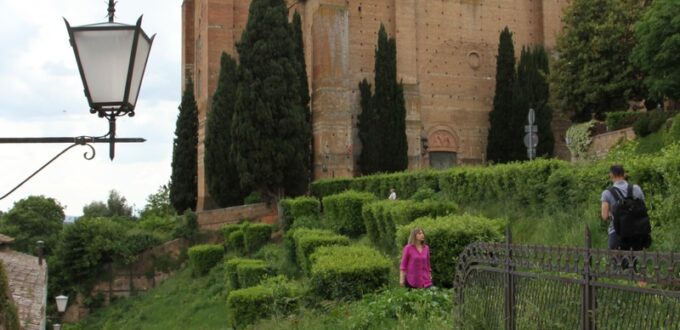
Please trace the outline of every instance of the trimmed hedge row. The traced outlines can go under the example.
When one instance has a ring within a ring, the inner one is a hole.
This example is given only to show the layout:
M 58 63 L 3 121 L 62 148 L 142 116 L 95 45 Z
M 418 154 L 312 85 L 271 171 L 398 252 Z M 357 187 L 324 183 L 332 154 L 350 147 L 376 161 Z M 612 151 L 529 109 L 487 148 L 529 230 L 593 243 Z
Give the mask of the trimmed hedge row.
M 388 282 L 391 265 L 390 260 L 375 249 L 364 246 L 329 246 L 320 248 L 310 256 L 312 261 L 311 276 L 311 290 L 315 295 L 324 299 L 357 299 L 367 293 L 374 292 L 386 286 Z
M 227 310 L 235 328 L 243 328 L 259 319 L 268 317 L 274 315 L 286 315 L 292 312 L 297 308 L 299 295 L 303 292 L 298 286 L 293 283 L 289 282 L 282 276 L 278 276 L 263 281 L 261 285 L 251 287 L 237 290 L 230 292 L 227 298 Z
M 339 235 L 327 230 L 300 228 L 288 233 L 286 241 L 290 252 L 290 255 L 295 257 L 293 261 L 297 263 L 303 271 L 308 272 L 310 268 L 309 256 L 319 247 L 334 245 L 349 245 L 349 239 L 345 236 Z
M 329 228 L 340 234 L 347 235 L 351 237 L 355 237 L 365 233 L 366 230 L 362 216 L 362 206 L 375 200 L 377 198 L 372 194 L 353 191 L 348 191 L 338 194 L 327 196 L 323 198 L 324 220 Z
M 395 188 L 400 199 L 409 199 L 418 189 L 430 188 L 438 192 L 438 178 L 441 171 L 431 170 L 420 170 L 422 171 L 404 172 L 372 175 L 359 177 L 354 179 L 350 178 L 324 179 L 313 182 L 311 189 L 312 194 L 318 198 L 340 193 L 347 190 L 354 190 L 372 193 L 377 196 L 387 198 L 390 189 Z
M 230 289 L 234 289 L 251 287 L 259 284 L 261 280 L 272 273 L 271 269 L 267 265 L 265 261 L 257 259 L 232 258 L 226 261 L 225 264 L 225 275 L 227 284 Z
M 387 253 L 391 253 L 395 252 L 395 232 L 397 226 L 407 224 L 418 218 L 425 216 L 441 216 L 454 213 L 459 211 L 455 203 L 447 203 L 435 201 L 427 201 L 419 202 L 408 200 L 401 200 L 395 201 L 387 200 L 383 200 L 364 205 L 362 213 L 367 233 L 373 243 L 383 251 Z
M 308 196 L 302 196 L 295 198 L 281 200 L 280 202 L 282 213 L 283 230 L 285 231 L 289 230 L 297 218 L 306 217 L 320 219 L 320 210 L 321 204 L 318 199 Z
M 189 248 L 188 253 L 190 264 L 195 275 L 203 275 L 208 273 L 212 267 L 222 260 L 224 253 L 224 249 L 222 245 L 214 244 L 205 244 L 201 245 L 197 245 Z
M 228 250 L 235 251 L 242 254 L 251 254 L 256 252 L 270 240 L 273 229 L 271 225 L 266 224 L 245 222 L 241 224 L 230 224 L 222 226 L 220 230 L 225 239 L 225 245 Z
M 452 287 L 457 258 L 467 245 L 477 241 L 500 241 L 504 239 L 502 232 L 505 225 L 503 221 L 464 214 L 466 215 L 454 215 L 436 218 L 428 217 L 420 218 L 409 224 L 397 228 L 396 246 L 401 249 L 407 244 L 409 235 L 412 229 L 416 227 L 423 229 L 426 239 L 426 243 L 430 248 L 430 259 L 432 270 L 433 282 L 435 286 Z

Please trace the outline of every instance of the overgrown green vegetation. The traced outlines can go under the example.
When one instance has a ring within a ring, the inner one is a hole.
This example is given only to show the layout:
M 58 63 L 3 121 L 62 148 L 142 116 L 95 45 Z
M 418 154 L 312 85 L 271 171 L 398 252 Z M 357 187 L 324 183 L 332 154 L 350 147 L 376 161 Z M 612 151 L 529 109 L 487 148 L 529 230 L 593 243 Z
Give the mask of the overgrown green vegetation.
M 0 260 L 0 328 L 6 330 L 20 330 L 20 324 L 18 316 L 17 309 L 12 300 L 11 292 L 9 289 L 9 281 L 5 269 L 4 263 Z

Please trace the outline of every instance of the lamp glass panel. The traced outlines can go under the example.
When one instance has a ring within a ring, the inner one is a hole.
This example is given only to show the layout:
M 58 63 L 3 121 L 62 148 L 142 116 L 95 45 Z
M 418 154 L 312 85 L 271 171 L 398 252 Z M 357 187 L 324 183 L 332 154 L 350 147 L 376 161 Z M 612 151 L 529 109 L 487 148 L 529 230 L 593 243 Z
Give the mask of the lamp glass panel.
M 132 29 L 118 30 L 89 30 L 74 31 L 74 42 L 76 43 L 84 75 L 90 94 L 93 103 L 114 102 L 123 102 L 124 94 L 134 33 Z
M 130 105 L 134 108 L 137 100 L 145 68 L 150 51 L 151 45 L 151 40 L 147 40 L 142 34 L 139 37 L 136 54 L 131 83 L 130 89 L 129 100 Z

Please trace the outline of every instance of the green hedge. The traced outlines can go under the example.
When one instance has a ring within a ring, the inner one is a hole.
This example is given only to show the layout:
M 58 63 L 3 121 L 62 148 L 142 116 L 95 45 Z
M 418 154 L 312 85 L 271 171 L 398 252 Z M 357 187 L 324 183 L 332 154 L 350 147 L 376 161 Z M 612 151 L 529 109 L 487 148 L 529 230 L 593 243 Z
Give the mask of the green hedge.
M 285 280 L 281 275 L 264 281 L 261 285 L 237 290 L 230 292 L 227 298 L 227 310 L 235 328 L 243 328 L 259 319 L 268 317 L 274 315 L 279 315 L 284 316 L 294 311 L 297 306 L 297 301 L 301 292 L 298 286 Z
M 239 254 L 245 254 L 244 230 L 240 229 L 230 233 L 228 237 L 225 242 L 226 247 L 228 251 L 233 251 Z
M 268 242 L 270 241 L 273 228 L 271 225 L 258 223 L 252 223 L 244 226 L 243 225 L 244 249 L 248 254 L 254 253 L 258 250 Z
M 226 224 L 222 226 L 219 229 L 223 236 L 226 244 L 228 244 L 229 238 L 231 234 L 232 233 L 241 230 L 242 224 Z
M 375 249 L 365 246 L 326 246 L 318 249 L 310 257 L 312 262 L 311 275 L 311 290 L 317 296 L 324 299 L 356 299 L 361 297 L 365 294 L 379 290 L 388 285 L 391 265 L 390 260 Z
M 9 289 L 9 283 L 3 262 L 0 260 L 0 325 L 4 325 L 3 329 L 10 330 L 17 330 L 21 329 L 16 306 L 12 303 L 11 293 Z
M 302 270 L 306 272 L 310 270 L 309 256 L 318 248 L 323 246 L 338 245 L 349 245 L 349 238 L 345 236 L 339 235 L 327 230 L 300 228 L 293 231 L 289 232 L 287 242 L 288 247 L 291 255 L 295 255 L 294 261 L 299 265 Z
M 630 127 L 638 120 L 643 112 L 621 111 L 617 111 L 615 112 L 607 112 L 605 122 L 608 130 L 611 131 L 618 130 L 623 128 Z
M 324 179 L 313 182 L 311 188 L 312 194 L 318 198 L 340 193 L 350 189 L 358 191 L 369 192 L 381 198 L 388 198 L 390 188 L 395 188 L 400 199 L 408 199 L 421 188 L 430 188 L 438 192 L 438 177 L 442 171 L 430 170 L 420 170 L 420 171 L 383 174 L 364 176 L 352 179 L 347 178 L 329 179 Z
M 362 211 L 363 218 L 368 235 L 373 243 L 382 250 L 387 253 L 391 253 L 395 252 L 395 236 L 396 226 L 407 224 L 418 218 L 425 216 L 441 216 L 449 214 L 456 213 L 458 209 L 455 203 L 449 202 L 427 201 L 419 202 L 408 200 L 401 200 L 395 201 L 387 200 L 383 200 L 364 205 Z
M 467 215 L 454 215 L 436 218 L 428 217 L 418 219 L 410 224 L 398 227 L 397 233 L 396 244 L 400 250 L 407 244 L 409 235 L 412 229 L 416 227 L 422 228 L 425 233 L 426 243 L 430 248 L 430 260 L 432 271 L 433 282 L 435 286 L 452 287 L 457 258 L 467 245 L 477 241 L 500 241 L 504 239 L 502 232 L 505 222 L 498 220 L 494 220 L 483 217 L 473 216 Z
M 213 267 L 222 260 L 224 253 L 224 249 L 222 245 L 214 244 L 204 244 L 191 247 L 188 251 L 189 260 L 194 274 L 201 275 L 207 274 L 210 270 Z
M 347 191 L 338 194 L 327 196 L 323 198 L 324 220 L 331 229 L 338 233 L 354 237 L 358 236 L 366 232 L 361 212 L 364 205 L 377 199 L 373 194 L 353 191 Z
M 284 231 L 288 231 L 294 223 L 296 219 L 303 217 L 307 217 L 319 219 L 320 217 L 320 204 L 319 200 L 313 197 L 305 196 L 294 198 L 281 200 L 282 219 Z
M 272 273 L 271 269 L 268 266 L 265 261 L 257 259 L 233 258 L 225 261 L 225 278 L 229 288 L 234 289 L 251 287 L 259 284 L 261 280 Z

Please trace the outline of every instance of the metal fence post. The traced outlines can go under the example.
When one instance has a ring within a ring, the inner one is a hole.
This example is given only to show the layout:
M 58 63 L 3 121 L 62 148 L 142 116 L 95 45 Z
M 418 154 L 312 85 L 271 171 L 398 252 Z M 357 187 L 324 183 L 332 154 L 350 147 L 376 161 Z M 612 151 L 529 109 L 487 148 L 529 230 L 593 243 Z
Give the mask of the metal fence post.
M 582 329 L 589 330 L 595 330 L 595 302 L 594 289 L 591 284 L 592 277 L 591 273 L 592 261 L 592 242 L 590 229 L 586 225 L 585 234 L 585 242 L 586 246 L 584 260 L 584 276 L 582 300 L 582 313 L 581 317 L 582 321 Z
M 506 255 L 505 262 L 506 266 L 505 269 L 506 276 L 505 299 L 505 330 L 515 330 L 515 288 L 514 277 L 512 273 L 514 269 L 512 265 L 512 236 L 510 226 L 506 226 Z

